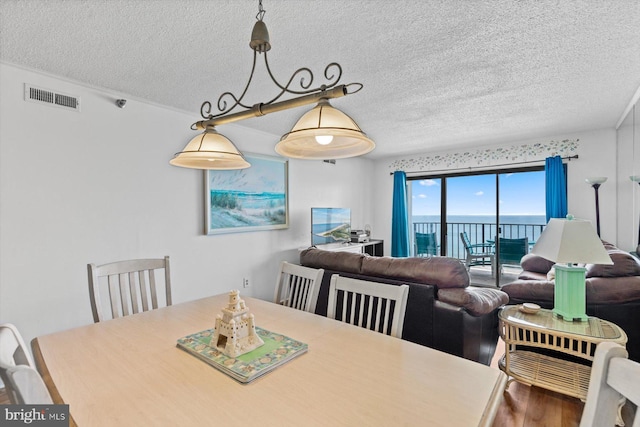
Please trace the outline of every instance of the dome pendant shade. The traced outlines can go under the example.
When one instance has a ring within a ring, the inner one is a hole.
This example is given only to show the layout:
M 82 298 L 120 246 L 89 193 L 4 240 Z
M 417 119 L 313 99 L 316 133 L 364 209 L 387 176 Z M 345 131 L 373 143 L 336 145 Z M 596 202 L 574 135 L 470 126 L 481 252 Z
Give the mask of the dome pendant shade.
M 212 128 L 208 128 L 205 132 L 193 138 L 186 146 L 183 151 L 176 153 L 173 159 L 169 163 L 176 166 L 198 169 L 221 170 L 227 170 L 244 169 L 252 166 L 244 158 L 240 152 L 230 140 Z
M 303 159 L 315 159 L 319 160 L 348 158 L 363 155 L 373 150 L 375 145 L 349 116 L 337 109 L 331 106 L 327 100 L 323 99 L 315 107 L 300 118 L 289 133 L 285 134 L 275 148 L 276 152 L 285 157 Z

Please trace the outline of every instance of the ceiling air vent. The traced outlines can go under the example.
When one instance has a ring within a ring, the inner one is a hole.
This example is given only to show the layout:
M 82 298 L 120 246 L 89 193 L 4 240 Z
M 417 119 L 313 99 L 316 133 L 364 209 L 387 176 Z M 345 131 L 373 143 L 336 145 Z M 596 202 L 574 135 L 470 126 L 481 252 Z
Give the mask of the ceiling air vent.
M 27 101 L 41 103 L 57 107 L 79 111 L 80 111 L 80 99 L 77 97 L 41 88 L 25 83 L 25 100 Z

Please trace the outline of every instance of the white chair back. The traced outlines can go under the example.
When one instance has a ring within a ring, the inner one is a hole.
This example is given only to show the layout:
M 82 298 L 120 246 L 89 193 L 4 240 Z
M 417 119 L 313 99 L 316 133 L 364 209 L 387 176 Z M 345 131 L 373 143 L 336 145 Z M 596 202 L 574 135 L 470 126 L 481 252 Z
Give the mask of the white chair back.
M 617 344 L 609 342 L 604 342 L 597 345 L 591 373 L 586 402 L 583 411 L 580 427 L 589 427 L 612 426 L 621 420 L 620 413 L 620 404 L 626 399 L 633 402 L 636 406 L 640 406 L 640 363 L 628 359 L 628 353 L 625 348 Z M 640 415 L 637 411 L 632 427 L 640 427 Z
M 5 386 L 9 400 L 13 403 L 17 403 L 18 398 L 15 391 L 12 386 L 7 371 L 11 368 L 22 365 L 22 366 L 35 367 L 32 357 L 27 348 L 21 335 L 15 326 L 9 323 L 0 324 L 0 377 Z
M 338 320 L 396 337 L 401 339 L 409 289 L 407 285 L 399 286 L 355 279 L 344 277 L 334 274 L 331 279 L 328 302 L 327 316 L 335 320 L 339 316 Z
M 32 367 L 24 365 L 7 367 L 6 373 L 8 384 L 14 392 L 14 404 L 53 404 L 53 401 L 44 382 L 38 372 Z M 2 366 L 0 363 L 0 370 Z
M 155 270 L 164 270 L 165 306 L 171 306 L 171 286 L 169 256 L 166 256 L 162 259 L 140 259 L 115 262 L 102 265 L 87 264 L 90 298 L 93 317 L 96 323 L 108 319 L 102 304 L 101 291 L 106 295 L 108 291 L 111 313 L 111 318 L 115 318 L 159 308 Z
M 311 312 L 315 312 L 317 301 L 318 293 L 324 273 L 324 269 L 316 269 L 290 263 L 283 261 L 279 272 L 275 289 L 274 302 L 278 304 L 285 305 L 300 310 Z

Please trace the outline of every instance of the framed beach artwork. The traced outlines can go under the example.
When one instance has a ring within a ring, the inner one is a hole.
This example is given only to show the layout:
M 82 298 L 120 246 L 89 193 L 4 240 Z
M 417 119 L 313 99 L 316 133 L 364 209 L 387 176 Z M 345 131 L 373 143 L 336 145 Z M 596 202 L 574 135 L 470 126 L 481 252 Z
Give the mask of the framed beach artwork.
M 216 234 L 289 228 L 288 200 L 288 161 L 282 158 L 252 154 L 244 154 L 246 160 L 251 164 L 250 168 L 238 170 L 205 170 L 205 234 Z

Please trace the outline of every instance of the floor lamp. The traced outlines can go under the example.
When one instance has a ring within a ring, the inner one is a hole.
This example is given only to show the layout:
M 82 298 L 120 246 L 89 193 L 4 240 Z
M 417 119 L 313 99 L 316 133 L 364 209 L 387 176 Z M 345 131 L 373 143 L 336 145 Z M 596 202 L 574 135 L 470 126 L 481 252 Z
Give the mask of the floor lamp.
M 598 237 L 601 237 L 600 228 L 599 204 L 599 196 L 598 192 L 600 185 L 607 181 L 607 177 L 591 177 L 584 180 L 588 183 L 594 188 L 595 192 L 596 217 L 596 228 Z
M 636 251 L 637 254 L 640 254 L 640 221 L 639 219 L 638 238 L 638 239 Z M 635 175 L 637 176 L 630 176 L 630 178 L 633 182 L 637 182 L 640 186 L 640 175 Z

